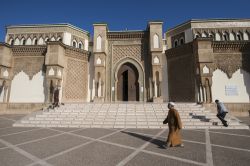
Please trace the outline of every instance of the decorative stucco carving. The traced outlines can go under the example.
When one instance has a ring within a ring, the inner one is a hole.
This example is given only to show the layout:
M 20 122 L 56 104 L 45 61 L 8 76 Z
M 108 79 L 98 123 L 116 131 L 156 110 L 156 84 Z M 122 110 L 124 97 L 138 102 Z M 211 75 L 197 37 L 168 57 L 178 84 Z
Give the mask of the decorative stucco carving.
M 13 56 L 45 56 L 45 55 L 47 51 L 47 47 L 45 46 L 15 46 L 12 48 Z
M 214 59 L 215 69 L 217 69 L 217 68 L 221 70 L 227 74 L 228 78 L 231 78 L 234 72 L 235 72 L 240 68 L 242 67 L 242 57 L 240 53 L 238 54 L 216 54 L 214 55 Z
M 121 58 L 122 59 L 126 57 L 129 57 L 138 61 L 139 62 L 141 62 L 143 60 L 144 50 L 142 46 L 143 45 L 114 45 L 113 48 L 113 62 L 114 64 L 118 62 Z
M 65 93 L 65 99 L 68 101 L 86 101 L 88 92 L 88 63 L 85 61 L 79 61 L 78 59 L 68 58 L 67 63 L 67 72 L 66 76 Z
M 43 70 L 44 61 L 44 57 L 16 57 L 14 58 L 13 79 L 15 75 L 22 71 L 28 75 L 30 80 L 32 80 L 33 76 L 37 74 L 39 71 Z

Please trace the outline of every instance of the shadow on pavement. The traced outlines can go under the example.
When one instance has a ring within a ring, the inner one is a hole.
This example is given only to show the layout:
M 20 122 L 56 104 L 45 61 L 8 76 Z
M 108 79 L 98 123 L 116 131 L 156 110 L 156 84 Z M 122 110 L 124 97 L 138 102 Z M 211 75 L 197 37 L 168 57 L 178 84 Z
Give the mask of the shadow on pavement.
M 167 148 L 163 145 L 167 142 L 157 139 L 155 139 L 151 138 L 153 137 L 150 137 L 143 135 L 135 133 L 124 131 L 120 131 L 123 133 L 127 134 L 131 136 L 133 136 L 137 138 L 141 139 L 145 141 L 150 141 L 152 139 L 154 140 L 151 141 L 151 144 L 152 143 L 158 146 L 158 148 L 162 149 L 166 149 Z

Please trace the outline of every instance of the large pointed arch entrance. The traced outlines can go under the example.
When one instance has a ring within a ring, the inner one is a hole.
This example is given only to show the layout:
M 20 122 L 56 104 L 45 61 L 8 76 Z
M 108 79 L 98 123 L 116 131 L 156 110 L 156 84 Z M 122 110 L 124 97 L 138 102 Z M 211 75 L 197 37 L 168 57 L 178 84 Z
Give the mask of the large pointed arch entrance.
M 120 101 L 139 101 L 139 85 L 138 81 L 139 75 L 137 68 L 132 64 L 127 62 L 122 65 L 118 71 L 117 78 L 118 78 L 117 87 L 117 100 Z
M 112 86 L 112 101 L 144 101 L 144 92 L 145 94 L 144 87 L 145 82 L 144 79 L 144 71 L 142 65 L 137 61 L 131 58 L 127 57 L 123 59 L 122 59 L 117 63 L 115 65 L 113 69 L 113 73 Z

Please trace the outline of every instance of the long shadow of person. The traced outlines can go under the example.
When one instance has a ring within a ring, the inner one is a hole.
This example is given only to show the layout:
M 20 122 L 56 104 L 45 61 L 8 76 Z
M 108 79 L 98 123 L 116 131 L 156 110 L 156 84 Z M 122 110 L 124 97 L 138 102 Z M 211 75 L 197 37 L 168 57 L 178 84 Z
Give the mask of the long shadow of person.
M 162 149 L 166 149 L 165 145 L 164 147 L 165 141 L 160 140 L 158 139 L 154 139 L 151 137 L 145 135 L 139 134 L 133 132 L 125 131 L 120 131 L 123 133 L 127 134 L 131 136 L 133 136 L 137 138 L 141 139 L 145 141 L 149 141 L 153 144 L 157 145 L 158 147 L 158 148 Z M 154 140 L 151 140 L 152 139 Z

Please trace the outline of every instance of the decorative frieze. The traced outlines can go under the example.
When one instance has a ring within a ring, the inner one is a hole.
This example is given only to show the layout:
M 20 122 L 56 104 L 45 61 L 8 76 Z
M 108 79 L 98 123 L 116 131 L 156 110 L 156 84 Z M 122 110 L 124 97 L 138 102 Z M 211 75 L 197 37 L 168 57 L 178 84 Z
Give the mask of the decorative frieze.
M 15 57 L 14 59 L 13 76 L 14 79 L 14 76 L 18 74 L 18 73 L 22 71 L 28 75 L 30 80 L 32 80 L 33 76 L 37 74 L 39 72 L 44 69 L 44 57 Z
M 139 45 L 114 45 L 113 48 L 113 62 L 114 64 L 118 62 L 120 60 L 127 57 L 130 57 L 138 61 L 139 62 L 143 61 L 144 59 L 144 50 L 143 46 L 138 44 Z
M 13 54 L 13 56 L 45 56 L 45 55 L 47 51 L 47 47 L 45 46 L 13 46 L 12 50 Z
M 132 39 L 145 38 L 146 36 L 147 35 L 148 35 L 147 31 L 130 32 L 123 31 L 125 32 L 108 32 L 107 35 L 108 39 Z

